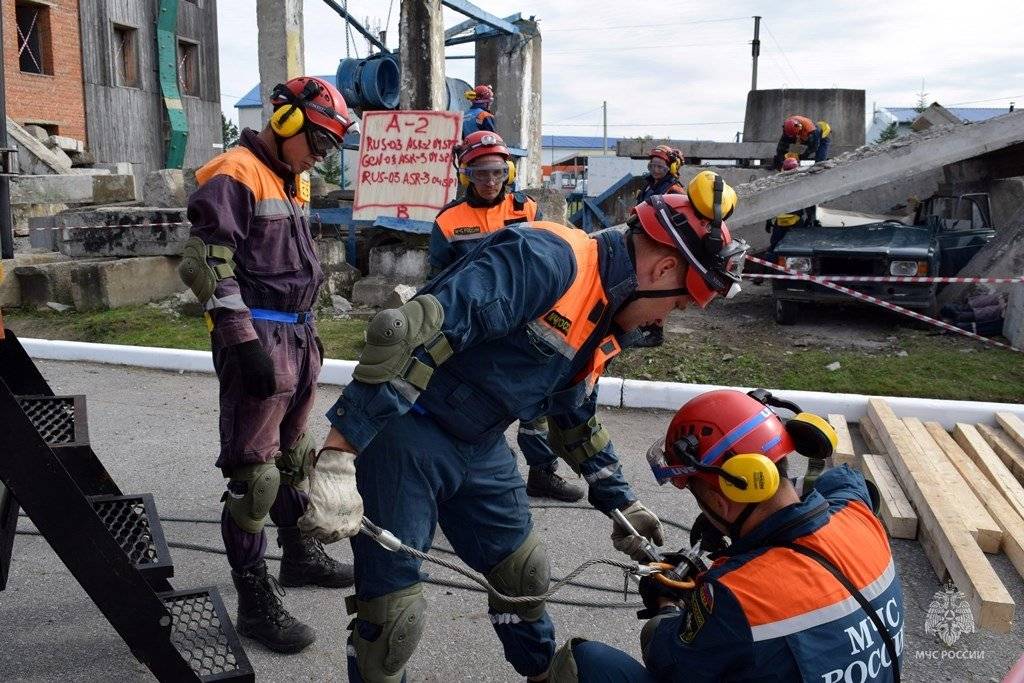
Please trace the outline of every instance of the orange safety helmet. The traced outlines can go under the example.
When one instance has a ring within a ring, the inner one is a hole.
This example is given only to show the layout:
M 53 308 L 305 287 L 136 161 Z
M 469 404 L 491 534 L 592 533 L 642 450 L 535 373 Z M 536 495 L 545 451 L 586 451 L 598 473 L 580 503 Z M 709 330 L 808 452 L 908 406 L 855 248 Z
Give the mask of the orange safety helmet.
M 676 175 L 684 160 L 682 153 L 678 150 L 670 147 L 664 144 L 659 144 L 650 151 L 649 158 L 658 158 L 664 161 L 673 175 Z
M 725 216 L 721 215 L 721 196 L 724 183 L 719 176 L 715 175 L 718 216 L 707 218 L 698 213 L 687 195 L 673 194 L 653 196 L 635 207 L 636 215 L 630 218 L 630 225 L 639 225 L 646 235 L 656 242 L 674 247 L 684 256 L 687 264 L 685 291 L 700 307 L 705 308 L 718 294 L 730 298 L 738 293 L 745 256 L 748 246 L 745 241 L 731 237 L 728 227 L 721 221 L 732 211 L 727 208 Z M 668 290 L 664 296 L 679 296 L 682 292 Z M 646 296 L 654 296 L 656 292 L 649 292 Z
M 489 85 L 481 84 L 470 90 L 465 92 L 464 97 L 474 103 L 486 104 L 492 102 L 494 97 L 493 88 Z
M 815 130 L 816 126 L 809 118 L 799 115 L 794 115 L 789 117 L 784 121 L 783 130 L 785 136 L 806 140 L 809 135 Z
M 292 137 L 305 129 L 307 123 L 322 129 L 334 136 L 339 142 L 344 138 L 346 131 L 354 124 L 343 97 L 334 85 L 320 78 L 301 76 L 278 85 L 272 90 L 271 103 L 276 109 L 271 119 L 271 128 L 282 137 Z
M 500 155 L 507 160 L 512 157 L 503 140 L 497 133 L 489 131 L 475 131 L 467 136 L 454 150 L 458 165 L 464 167 L 476 158 L 487 155 Z
M 818 416 L 802 412 L 796 404 L 773 397 L 769 392 L 760 389 L 746 393 L 731 389 L 709 391 L 690 400 L 677 411 L 670 424 L 664 440 L 654 443 L 648 453 L 648 461 L 659 485 L 671 481 L 677 488 L 686 488 L 693 479 L 702 479 L 734 501 L 750 503 L 760 502 L 773 496 L 780 482 L 776 463 L 793 452 L 817 459 L 831 457 L 837 441 L 836 433 L 829 423 Z M 784 422 L 771 406 L 783 408 L 796 414 Z

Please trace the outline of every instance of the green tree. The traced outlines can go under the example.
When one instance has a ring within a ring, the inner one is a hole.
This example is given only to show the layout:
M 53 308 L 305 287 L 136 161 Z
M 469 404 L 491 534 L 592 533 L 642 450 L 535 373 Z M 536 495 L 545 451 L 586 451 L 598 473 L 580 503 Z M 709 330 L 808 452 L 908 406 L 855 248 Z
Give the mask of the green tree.
M 239 132 L 237 126 L 221 112 L 222 126 L 222 132 L 224 149 L 230 148 L 238 144 L 239 136 Z
M 349 180 L 346 172 L 344 181 L 346 182 L 342 183 L 341 152 L 334 152 L 326 157 L 323 162 L 316 166 L 315 169 L 326 182 L 340 186 L 343 189 L 349 186 Z
M 927 101 L 928 93 L 924 91 L 924 80 L 922 80 L 922 85 L 921 90 L 918 94 L 917 105 L 913 108 L 919 113 L 923 112 L 929 105 Z
M 890 141 L 898 137 L 898 121 L 893 121 L 881 132 L 875 142 L 878 143 L 882 143 Z

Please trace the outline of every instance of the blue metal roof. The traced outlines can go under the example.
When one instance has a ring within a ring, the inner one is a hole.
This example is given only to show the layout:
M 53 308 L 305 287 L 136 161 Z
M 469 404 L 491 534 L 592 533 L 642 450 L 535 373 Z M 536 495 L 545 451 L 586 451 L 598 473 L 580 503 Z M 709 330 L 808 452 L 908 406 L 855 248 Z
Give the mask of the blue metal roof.
M 259 84 L 257 84 L 240 99 L 234 104 L 235 108 L 257 108 L 262 106 L 259 90 Z M 322 75 L 316 77 L 337 86 L 336 79 L 336 74 Z
M 967 108 L 947 107 L 949 111 L 966 122 L 973 123 L 981 122 L 1000 115 L 1008 113 L 1008 108 Z M 885 107 L 884 109 L 893 115 L 897 117 L 899 123 L 911 123 L 920 115 L 913 107 Z
M 542 135 L 542 147 L 548 148 L 599 149 L 603 147 L 603 138 L 599 136 L 580 136 L 558 135 Z M 611 137 L 607 138 L 609 148 L 614 147 L 619 138 Z

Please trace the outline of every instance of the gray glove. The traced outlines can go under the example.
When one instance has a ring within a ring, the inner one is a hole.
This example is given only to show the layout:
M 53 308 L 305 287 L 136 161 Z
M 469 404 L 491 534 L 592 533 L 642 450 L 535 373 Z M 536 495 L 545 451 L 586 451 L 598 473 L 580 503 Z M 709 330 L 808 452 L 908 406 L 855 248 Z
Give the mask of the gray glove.
M 312 536 L 323 543 L 330 543 L 358 534 L 363 514 L 363 503 L 356 487 L 355 467 L 356 454 L 325 446 L 314 458 L 307 458 L 305 465 L 309 482 L 309 504 L 305 513 L 298 521 L 298 525 L 304 534 Z
M 621 512 L 631 524 L 635 530 L 658 546 L 664 545 L 664 533 L 662 525 L 658 518 L 637 500 Z M 639 537 L 628 534 L 613 521 L 613 530 L 611 537 L 615 549 L 628 554 L 634 561 L 645 562 L 650 560 L 642 550 L 642 542 Z

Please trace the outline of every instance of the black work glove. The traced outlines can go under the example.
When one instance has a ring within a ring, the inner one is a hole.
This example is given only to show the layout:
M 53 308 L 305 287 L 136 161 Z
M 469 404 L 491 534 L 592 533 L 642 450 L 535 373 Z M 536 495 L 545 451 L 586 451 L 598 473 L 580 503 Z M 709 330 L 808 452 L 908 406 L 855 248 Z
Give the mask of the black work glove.
M 269 397 L 277 391 L 274 367 L 272 362 L 259 340 L 255 339 L 243 342 L 230 347 L 236 357 L 242 376 L 243 385 L 245 392 L 261 400 Z
M 666 585 L 652 576 L 645 576 L 639 582 L 638 591 L 646 609 L 637 612 L 638 619 L 649 619 L 657 615 L 662 608 L 659 603 L 663 597 L 675 602 L 688 600 L 693 590 L 676 589 Z M 683 552 L 674 553 L 668 553 L 663 556 L 663 561 L 674 566 L 680 564 L 683 560 Z M 685 578 L 692 581 L 694 577 L 690 575 Z M 706 567 L 701 566 L 699 570 L 703 571 Z

